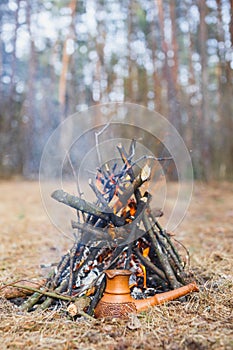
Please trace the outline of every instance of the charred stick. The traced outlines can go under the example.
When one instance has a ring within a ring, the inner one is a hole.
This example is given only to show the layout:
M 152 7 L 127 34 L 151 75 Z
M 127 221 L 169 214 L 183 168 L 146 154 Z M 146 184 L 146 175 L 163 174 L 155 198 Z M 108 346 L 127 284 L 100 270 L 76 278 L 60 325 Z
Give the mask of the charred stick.
M 99 219 L 97 216 L 93 216 L 89 214 L 87 220 L 84 222 L 91 224 L 89 225 L 95 226 Z M 105 225 L 108 223 L 105 221 L 106 224 Z
M 134 139 L 132 139 L 131 142 L 129 149 L 129 156 L 128 156 L 130 160 L 132 159 L 135 154 L 136 142 L 136 140 Z
M 128 270 L 130 267 L 130 263 L 132 252 L 133 243 L 130 243 L 128 246 L 127 252 L 126 252 L 127 254 L 124 265 L 124 269 Z
M 155 227 L 152 228 L 156 237 L 158 241 L 164 249 L 165 252 L 168 257 L 172 262 L 173 260 L 173 265 L 177 267 L 176 268 L 175 270 L 178 270 L 182 275 L 183 271 L 183 268 L 179 261 L 178 260 L 172 249 L 172 248 L 169 243 L 166 239 L 166 237 L 161 234 L 158 233 L 155 229 Z
M 160 235 L 158 239 L 164 247 L 167 253 L 168 258 L 171 264 L 172 266 L 173 264 L 173 269 L 175 273 L 179 274 L 179 276 L 182 280 L 184 277 L 184 272 L 183 267 L 178 260 L 171 247 L 163 236 Z M 185 283 L 183 279 L 182 282 L 183 283 Z
M 130 177 L 131 183 L 133 183 L 135 179 L 135 175 L 133 169 L 131 165 L 131 161 L 129 156 L 122 145 L 120 143 L 117 147 L 118 150 L 121 156 L 123 163 L 126 164 L 127 168 L 127 172 Z M 138 202 L 141 197 L 140 189 L 136 187 L 134 191 L 137 202 Z M 134 143 L 133 146 L 131 143 L 132 147 L 130 147 L 130 152 L 132 152 L 133 147 L 135 147 Z
M 82 223 L 76 222 L 72 220 L 71 222 L 72 226 L 72 228 L 77 229 L 79 229 L 91 235 L 91 237 L 89 236 L 87 237 L 89 238 L 81 242 L 86 244 L 89 240 L 89 239 L 92 241 L 107 240 L 111 240 L 111 237 L 106 230 L 104 232 L 103 228 L 94 227 L 91 225 L 87 223 Z
M 127 246 L 123 245 L 121 246 L 117 246 L 112 253 L 111 259 L 108 265 L 105 269 L 112 269 L 114 268 L 117 261 L 120 256 L 127 248 Z
M 106 280 L 105 276 L 104 276 L 100 284 L 96 289 L 96 291 L 87 310 L 87 314 L 91 316 L 95 315 L 94 314 L 94 310 L 100 299 L 101 299 L 105 289 L 106 284 Z
M 182 267 L 182 263 L 183 263 L 177 250 L 172 242 L 172 241 L 169 236 L 166 232 L 165 229 L 164 231 L 158 221 L 154 219 L 154 221 L 160 232 L 167 240 L 175 254 L 178 260 Z
M 125 170 L 129 175 L 132 183 L 135 178 L 132 167 L 131 166 L 131 162 L 130 158 L 124 148 L 122 144 L 116 145 L 119 152 L 124 165 L 122 172 L 123 171 Z
M 143 236 L 145 232 L 140 229 L 140 222 L 145 212 L 145 211 L 148 206 L 151 199 L 151 195 L 147 192 L 146 192 L 143 197 L 141 197 L 138 203 L 136 212 L 134 218 L 134 219 L 127 227 L 127 231 L 129 230 L 130 233 L 129 233 L 127 238 L 123 236 L 126 239 L 125 242 L 126 243 L 134 241 L 139 237 Z
M 182 271 L 183 269 L 183 263 L 179 254 L 177 250 L 172 242 L 172 241 L 168 235 L 167 236 L 166 231 L 162 230 L 161 232 L 161 236 L 167 241 L 170 247 L 174 257 L 174 259 L 177 263 L 177 264 Z
M 135 150 L 136 140 L 133 139 L 131 143 L 129 148 L 129 152 L 126 152 L 125 148 L 124 147 L 121 143 L 117 146 L 117 148 L 121 156 L 122 160 L 124 164 L 122 171 L 126 171 L 130 176 L 132 181 L 133 179 L 134 181 L 135 176 L 132 168 L 131 161 L 135 154 Z
M 185 281 L 184 278 L 185 276 L 182 270 L 181 272 L 177 267 L 177 266 L 171 256 L 168 253 L 168 260 L 176 278 L 181 284 L 185 285 Z
M 181 270 L 179 271 L 183 271 L 182 261 L 179 254 L 174 245 L 172 242 L 172 241 L 168 235 L 165 230 L 163 230 L 161 226 L 151 213 L 151 209 L 149 215 L 152 220 L 159 230 L 160 235 L 159 236 L 163 243 L 165 245 L 167 250 L 169 250 L 169 251 L 178 267 Z
M 115 240 L 118 244 L 122 244 L 123 246 L 130 243 L 130 242 L 134 241 L 139 237 L 143 236 L 145 232 L 143 231 L 145 230 L 140 229 L 140 224 L 138 219 L 137 221 L 133 221 L 125 227 L 117 228 L 115 228 Z
M 151 224 L 148 217 L 145 214 L 143 217 L 143 221 L 145 228 L 149 235 L 157 256 L 165 274 L 169 282 L 169 283 L 173 289 L 180 287 L 180 283 L 177 280 L 172 268 L 171 267 L 167 257 L 163 252 L 160 245 L 157 240 L 151 227 Z
M 74 272 L 77 268 L 78 267 L 82 265 L 83 263 L 83 258 L 86 251 L 86 249 L 87 245 L 83 245 L 83 248 L 77 257 L 75 258 L 73 270 L 74 270 L 73 273 L 73 281 L 75 281 Z
M 103 196 L 96 186 L 92 181 L 90 178 L 89 183 L 89 185 L 95 194 L 99 202 L 103 205 L 104 209 L 108 208 L 107 209 L 108 212 L 112 212 L 112 210 L 113 209 L 109 208 L 108 203 Z
M 138 220 L 137 222 L 133 221 L 125 227 L 124 226 L 120 227 L 108 228 L 104 228 L 93 227 L 93 226 L 89 224 L 76 222 L 72 221 L 72 228 L 77 229 L 81 229 L 82 231 L 87 233 L 87 237 L 83 236 L 82 243 L 86 244 L 90 241 L 113 241 L 111 240 L 116 239 L 119 241 L 126 240 L 125 242 L 131 241 L 136 239 L 136 237 L 143 235 L 144 231 L 143 231 L 138 227 L 139 225 Z
M 156 273 L 156 275 L 163 279 L 164 281 L 168 281 L 167 280 L 165 273 L 151 262 L 150 260 L 142 255 L 138 248 L 134 248 L 133 250 L 136 255 L 143 264 L 143 265 L 147 266 L 150 270 Z
M 143 214 L 144 216 L 144 213 L 149 204 L 150 200 L 151 202 L 152 195 L 151 197 L 150 193 L 146 192 L 145 193 L 143 196 L 141 196 L 139 201 L 137 205 L 137 209 L 135 215 L 135 219 L 139 218 L 137 217 L 142 217 Z
M 75 263 L 74 259 L 77 252 L 79 246 L 79 242 L 76 242 L 73 246 L 70 252 L 70 267 L 69 271 L 70 273 L 69 277 L 68 290 L 68 295 L 71 295 L 72 293 L 74 279 L 73 278 L 74 263 Z
M 111 221 L 116 226 L 121 226 L 125 223 L 123 219 L 112 213 L 102 211 L 99 207 L 80 198 L 76 196 L 70 194 L 62 190 L 57 190 L 52 193 L 51 197 L 56 200 L 71 207 L 86 213 L 90 214 L 108 222 Z
M 125 233 L 123 237 L 122 235 L 122 239 L 124 243 L 124 244 L 128 244 L 133 241 L 134 241 L 139 237 L 143 235 L 144 233 L 139 227 L 139 223 L 133 221 L 129 226 L 128 229 L 130 228 L 130 230 L 127 230 L 127 237 Z
M 158 276 L 157 274 L 148 274 L 147 278 L 148 280 L 148 285 L 152 287 L 152 288 L 156 288 L 156 290 L 159 290 L 163 292 L 168 291 L 171 289 L 168 287 L 168 283 L 167 280 L 165 281 L 159 277 Z
M 81 271 L 81 270 L 87 266 L 90 261 L 92 261 L 92 262 L 97 258 L 99 254 L 102 250 L 101 250 L 105 245 L 105 243 L 101 242 L 99 242 L 96 247 L 93 247 L 90 252 L 88 256 L 85 260 L 73 273 L 73 277 L 74 281 L 75 281 L 78 275 Z
M 89 186 L 91 187 L 97 198 L 99 203 L 102 205 L 102 211 L 109 213 L 113 213 L 112 207 L 111 209 L 108 204 L 109 204 L 107 200 L 105 199 L 103 195 L 99 190 L 95 184 L 93 183 L 91 179 L 89 181 Z M 107 222 L 103 220 L 99 220 L 95 221 L 93 219 L 88 222 L 94 226 L 99 227 L 105 227 L 107 224 Z
M 115 212 L 117 212 L 123 207 L 126 205 L 128 200 L 143 183 L 149 180 L 151 172 L 150 167 L 147 165 L 145 165 L 141 170 L 139 174 L 131 184 L 123 191 L 119 191 L 118 198 L 118 200 L 112 205 L 114 209 Z M 111 206 L 111 201 L 109 205 Z
M 181 266 L 174 253 L 170 246 L 166 240 L 165 237 L 160 234 L 156 231 L 154 227 L 152 229 L 154 232 L 155 236 L 163 251 L 164 251 L 164 255 L 166 256 L 169 263 L 178 281 L 182 283 L 183 285 L 185 284 L 183 267 Z
M 69 252 L 63 256 L 61 261 L 57 268 L 57 271 L 54 277 L 51 281 L 49 281 L 48 285 L 50 288 L 50 286 L 54 288 L 57 287 L 60 278 L 63 272 L 68 265 L 70 260 L 70 254 Z

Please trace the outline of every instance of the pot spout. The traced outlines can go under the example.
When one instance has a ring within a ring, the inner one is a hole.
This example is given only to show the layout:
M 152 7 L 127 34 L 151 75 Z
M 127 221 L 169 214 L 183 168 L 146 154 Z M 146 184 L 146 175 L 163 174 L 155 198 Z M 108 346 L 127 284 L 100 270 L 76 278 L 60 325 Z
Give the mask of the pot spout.
M 136 306 L 137 312 L 145 311 L 148 307 L 157 305 L 162 304 L 169 301 L 174 300 L 183 296 L 187 295 L 187 294 L 192 292 L 199 291 L 199 290 L 195 282 L 193 282 L 185 286 L 183 286 L 174 290 L 155 295 L 152 297 L 140 300 L 135 300 L 135 304 Z
M 98 303 L 95 309 L 95 315 L 97 318 L 106 317 L 128 317 L 129 314 L 143 311 L 147 309 L 151 306 L 158 305 L 166 302 L 183 296 L 191 292 L 198 291 L 198 288 L 195 282 L 189 284 L 168 292 L 157 294 L 152 297 L 140 300 L 137 300 L 131 297 L 130 293 L 129 282 L 129 277 L 132 272 L 128 270 L 106 270 L 107 282 L 106 286 L 105 291 L 102 298 Z

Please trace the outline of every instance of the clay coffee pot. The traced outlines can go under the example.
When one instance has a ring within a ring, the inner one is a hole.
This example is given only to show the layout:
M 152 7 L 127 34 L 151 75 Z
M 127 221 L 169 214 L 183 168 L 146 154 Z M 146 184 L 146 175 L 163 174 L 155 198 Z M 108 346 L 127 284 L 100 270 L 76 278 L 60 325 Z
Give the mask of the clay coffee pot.
M 147 309 L 151 306 L 162 304 L 166 302 L 183 296 L 191 292 L 198 291 L 198 288 L 195 282 L 189 284 L 181 287 L 174 290 L 155 295 L 151 297 L 143 299 L 137 300 L 131 297 L 130 293 L 129 284 L 129 278 L 132 272 L 128 270 L 106 270 L 105 273 L 107 277 L 107 281 L 105 290 L 104 294 L 102 298 L 97 305 L 95 311 L 95 316 L 98 318 L 108 317 L 121 318 L 127 317 L 129 314 L 143 311 Z

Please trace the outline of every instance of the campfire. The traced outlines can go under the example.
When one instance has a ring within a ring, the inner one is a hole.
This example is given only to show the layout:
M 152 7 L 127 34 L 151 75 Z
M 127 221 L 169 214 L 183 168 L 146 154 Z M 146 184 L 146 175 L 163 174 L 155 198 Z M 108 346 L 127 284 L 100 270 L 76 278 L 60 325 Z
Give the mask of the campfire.
M 144 184 L 149 182 L 151 177 L 151 156 L 140 157 L 140 167 L 135 155 L 136 141 L 132 140 L 129 150 L 125 150 L 124 146 L 120 144 L 116 146 L 119 156 L 118 160 L 106 163 L 96 170 L 95 176 L 89 180 L 89 184 L 95 195 L 96 199 L 95 203 L 91 203 L 85 200 L 82 195 L 72 195 L 62 190 L 57 190 L 51 194 L 53 199 L 77 210 L 77 220 L 71 222 L 74 233 L 75 241 L 72 247 L 63 257 L 47 280 L 44 286 L 34 292 L 21 306 L 23 310 L 45 309 L 80 300 L 85 301 L 80 311 L 74 311 L 70 308 L 72 315 L 84 313 L 93 317 L 94 311 L 104 292 L 106 284 L 106 277 L 104 271 L 111 269 L 130 270 L 131 274 L 129 281 L 130 295 L 135 299 L 143 299 L 184 286 L 187 282 L 187 277 L 184 268 L 184 264 L 177 249 L 177 243 L 171 235 L 162 228 L 157 219 L 164 214 L 160 210 L 152 210 L 150 206 L 152 195 L 144 188 Z M 154 158 L 153 161 L 163 162 L 165 158 Z

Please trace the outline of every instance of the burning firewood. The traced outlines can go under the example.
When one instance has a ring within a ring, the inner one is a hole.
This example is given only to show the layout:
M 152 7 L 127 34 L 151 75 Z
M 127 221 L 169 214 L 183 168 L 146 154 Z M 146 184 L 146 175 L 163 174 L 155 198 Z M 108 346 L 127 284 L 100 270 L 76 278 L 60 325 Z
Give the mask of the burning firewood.
M 22 306 L 23 310 L 45 309 L 56 303 L 60 295 L 65 297 L 72 302 L 68 309 L 69 313 L 73 315 L 80 314 L 80 310 L 76 310 L 79 298 L 86 297 L 90 302 L 84 311 L 89 315 L 93 315 L 96 306 L 103 294 L 105 287 L 105 276 L 103 272 L 108 269 L 131 269 L 130 285 L 132 296 L 139 299 L 177 288 L 186 284 L 186 277 L 184 266 L 173 240 L 160 225 L 157 220 L 163 213 L 158 210 L 154 211 L 150 208 L 151 194 L 143 190 L 143 184 L 150 180 L 151 168 L 148 157 L 141 157 L 140 160 L 146 159 L 142 169 L 134 159 L 136 143 L 133 139 L 128 154 L 121 144 L 116 147 L 123 163 L 105 164 L 97 170 L 95 179 L 90 179 L 89 184 L 97 198 L 95 203 L 88 202 L 79 196 L 72 195 L 62 190 L 57 190 L 52 193 L 52 198 L 74 209 L 83 214 L 78 216 L 78 222 L 72 221 L 72 228 L 78 232 L 78 237 L 70 251 L 65 254 L 43 288 L 44 294 L 37 290 Z

